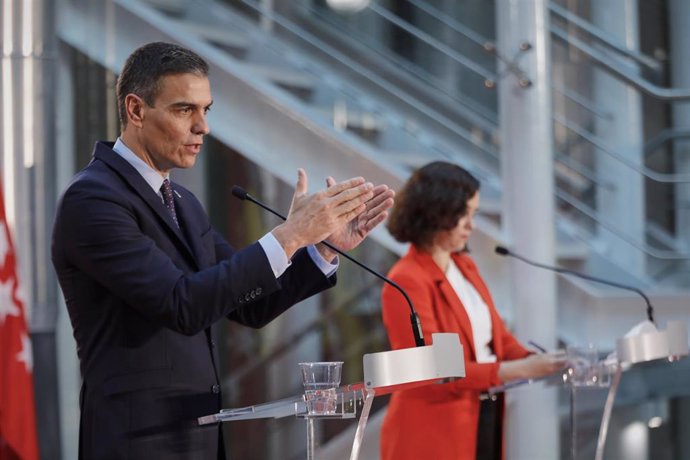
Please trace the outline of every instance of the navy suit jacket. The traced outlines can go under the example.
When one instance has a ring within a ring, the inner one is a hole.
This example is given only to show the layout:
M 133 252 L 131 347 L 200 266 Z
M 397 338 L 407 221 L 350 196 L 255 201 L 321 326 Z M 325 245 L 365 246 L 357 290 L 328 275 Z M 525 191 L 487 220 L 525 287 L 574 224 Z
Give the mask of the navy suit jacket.
M 207 215 L 191 192 L 173 183 L 180 229 L 176 226 L 160 198 L 129 163 L 112 150 L 112 144 L 98 142 L 90 165 L 76 175 L 60 200 L 53 232 L 52 258 L 66 302 L 75 337 L 83 381 L 81 396 L 80 457 L 87 459 L 217 459 L 220 429 L 216 426 L 198 427 L 197 417 L 217 412 L 221 407 L 218 358 L 210 327 L 223 316 L 251 327 L 261 327 L 299 301 L 335 284 L 335 277 L 326 278 L 303 249 L 296 254 L 289 269 L 277 280 L 259 243 L 235 251 L 210 225 Z

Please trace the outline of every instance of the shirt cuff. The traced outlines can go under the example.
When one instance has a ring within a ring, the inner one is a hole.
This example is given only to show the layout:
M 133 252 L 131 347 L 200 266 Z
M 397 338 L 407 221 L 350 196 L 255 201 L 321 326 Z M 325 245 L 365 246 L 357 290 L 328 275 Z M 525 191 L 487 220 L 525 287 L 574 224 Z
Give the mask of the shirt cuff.
M 291 262 L 288 258 L 283 248 L 270 231 L 258 241 L 265 253 L 275 277 L 278 278 L 284 273 L 291 264 Z
M 315 264 L 323 273 L 327 277 L 332 276 L 336 271 L 339 265 L 339 258 L 336 256 L 333 263 L 327 262 L 313 244 L 307 247 L 308 253 Z

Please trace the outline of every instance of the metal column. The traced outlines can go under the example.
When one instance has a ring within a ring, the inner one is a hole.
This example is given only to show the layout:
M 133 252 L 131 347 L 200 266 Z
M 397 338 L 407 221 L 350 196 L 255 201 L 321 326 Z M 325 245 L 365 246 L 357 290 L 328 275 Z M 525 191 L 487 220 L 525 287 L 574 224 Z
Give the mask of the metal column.
M 49 246 L 55 200 L 54 171 L 54 93 L 52 76 L 55 59 L 54 5 L 52 1 L 33 0 L 29 1 L 1 0 L 0 5 L 0 46 L 2 50 L 0 81 L 0 118 L 3 186 L 8 222 L 15 238 L 20 280 L 27 310 L 34 355 L 34 380 L 40 449 L 43 458 L 60 458 L 55 346 L 55 339 L 57 287 L 49 257 Z
M 553 263 L 555 258 L 553 149 L 551 94 L 551 70 L 548 1 L 497 0 L 497 15 L 498 51 L 504 57 L 512 59 L 523 53 L 515 63 L 525 74 L 521 76 L 511 72 L 499 82 L 499 109 L 500 119 L 504 233 L 511 248 L 525 256 L 544 263 Z M 507 459 L 526 459 L 559 458 L 559 423 L 555 390 L 538 389 L 508 393 L 506 451 Z M 556 343 L 556 282 L 554 273 L 523 266 L 517 262 L 512 267 L 512 284 L 511 288 L 516 336 L 522 341 L 533 340 L 553 349 Z
M 668 4 L 670 37 L 671 86 L 677 88 L 690 88 L 690 30 L 690 2 L 683 0 L 670 0 Z M 675 199 L 676 235 L 686 246 L 690 248 L 690 184 L 678 184 L 675 188 L 676 195 Z M 674 172 L 678 174 L 690 174 L 690 140 L 685 139 L 677 141 L 674 145 Z M 687 130 L 690 125 L 690 102 L 676 102 L 672 107 L 673 111 L 673 127 L 680 130 Z

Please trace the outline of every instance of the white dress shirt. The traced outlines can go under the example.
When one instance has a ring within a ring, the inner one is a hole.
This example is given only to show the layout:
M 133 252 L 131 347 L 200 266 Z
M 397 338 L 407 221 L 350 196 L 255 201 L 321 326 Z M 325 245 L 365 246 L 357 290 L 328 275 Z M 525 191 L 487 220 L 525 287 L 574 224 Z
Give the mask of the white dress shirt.
M 496 357 L 490 346 L 492 339 L 492 323 L 489 308 L 476 289 L 463 275 L 456 265 L 451 260 L 445 274 L 447 279 L 455 291 L 465 308 L 470 320 L 476 353 L 476 359 L 478 363 L 487 363 L 496 361 Z

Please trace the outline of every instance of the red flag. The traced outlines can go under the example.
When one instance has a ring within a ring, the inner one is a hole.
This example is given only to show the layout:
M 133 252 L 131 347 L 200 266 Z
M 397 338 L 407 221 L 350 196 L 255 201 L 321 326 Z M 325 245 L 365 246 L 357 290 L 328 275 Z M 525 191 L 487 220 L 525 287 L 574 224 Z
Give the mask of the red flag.
M 34 396 L 32 372 L 33 358 L 23 303 L 18 294 L 19 286 L 15 254 L 9 229 L 6 220 L 2 188 L 0 183 L 0 460 L 38 460 L 38 448 L 36 430 Z

